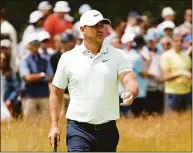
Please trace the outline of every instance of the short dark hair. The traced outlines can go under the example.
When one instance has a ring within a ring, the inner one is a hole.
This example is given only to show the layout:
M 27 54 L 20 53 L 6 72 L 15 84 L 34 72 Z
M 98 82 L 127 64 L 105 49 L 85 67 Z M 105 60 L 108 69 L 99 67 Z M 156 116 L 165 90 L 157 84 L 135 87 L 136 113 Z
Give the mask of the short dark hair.
M 123 22 L 126 22 L 126 20 L 122 18 L 116 18 L 112 24 L 112 28 L 115 29 Z
M 6 10 L 4 8 L 0 8 L 0 18 L 2 19 L 6 19 Z

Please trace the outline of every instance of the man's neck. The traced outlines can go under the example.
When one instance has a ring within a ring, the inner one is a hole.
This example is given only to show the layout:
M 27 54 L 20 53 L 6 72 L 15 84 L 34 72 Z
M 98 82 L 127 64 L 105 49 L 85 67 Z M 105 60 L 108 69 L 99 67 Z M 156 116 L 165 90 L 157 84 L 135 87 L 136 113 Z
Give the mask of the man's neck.
M 99 53 L 102 46 L 102 43 L 100 44 L 89 43 L 86 41 L 85 40 L 84 44 L 86 48 L 92 52 L 92 54 L 97 55 Z
M 174 49 L 176 53 L 180 53 L 181 50 L 178 48 L 174 48 Z

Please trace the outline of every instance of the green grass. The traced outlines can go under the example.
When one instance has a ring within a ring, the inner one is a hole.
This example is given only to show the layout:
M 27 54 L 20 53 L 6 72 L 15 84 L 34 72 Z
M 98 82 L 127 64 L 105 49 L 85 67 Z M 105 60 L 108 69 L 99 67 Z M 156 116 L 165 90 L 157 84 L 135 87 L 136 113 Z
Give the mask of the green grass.
M 122 118 L 117 121 L 117 125 L 119 129 L 120 139 L 117 151 L 192 151 L 192 145 L 191 122 L 192 124 L 191 115 L 191 111 L 188 111 L 180 115 L 175 113 L 169 115 L 165 115 L 161 117 L 141 117 L 137 119 L 131 118 L 128 119 Z M 49 120 L 32 120 L 13 121 L 10 123 L 5 123 L 1 124 L 1 151 L 52 151 L 52 147 L 50 145 L 47 137 L 49 130 Z M 66 123 L 65 119 L 61 118 L 60 120 L 61 138 L 61 142 L 58 148 L 58 151 L 66 151 L 65 139 L 65 135 Z

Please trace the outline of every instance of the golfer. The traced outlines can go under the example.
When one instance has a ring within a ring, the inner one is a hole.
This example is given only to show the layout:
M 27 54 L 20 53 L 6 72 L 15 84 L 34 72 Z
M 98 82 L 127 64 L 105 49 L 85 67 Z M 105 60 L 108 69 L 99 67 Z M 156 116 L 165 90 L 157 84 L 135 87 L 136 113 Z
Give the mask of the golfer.
M 63 54 L 60 59 L 58 65 L 52 84 L 53 84 L 49 100 L 49 108 L 51 120 L 51 126 L 49 134 L 50 143 L 54 145 L 54 137 L 57 137 L 57 145 L 60 141 L 60 133 L 58 123 L 62 104 L 64 89 L 68 86 L 70 97 L 70 101 L 66 115 L 67 121 L 67 135 L 66 137 L 67 151 L 72 152 L 82 152 L 86 151 L 93 152 L 101 152 L 105 151 L 112 152 L 116 151 L 119 139 L 119 134 L 116 125 L 116 120 L 120 117 L 119 110 L 118 83 L 118 78 L 121 81 L 126 89 L 126 92 L 122 96 L 124 103 L 120 104 L 123 106 L 131 105 L 138 92 L 138 85 L 130 67 L 130 63 L 123 51 L 112 46 L 106 46 L 103 42 L 104 38 L 103 29 L 105 24 L 111 24 L 110 20 L 103 18 L 103 16 L 98 10 L 91 10 L 84 12 L 80 19 L 80 29 L 84 36 L 84 40 L 81 45 L 76 47 L 70 51 Z

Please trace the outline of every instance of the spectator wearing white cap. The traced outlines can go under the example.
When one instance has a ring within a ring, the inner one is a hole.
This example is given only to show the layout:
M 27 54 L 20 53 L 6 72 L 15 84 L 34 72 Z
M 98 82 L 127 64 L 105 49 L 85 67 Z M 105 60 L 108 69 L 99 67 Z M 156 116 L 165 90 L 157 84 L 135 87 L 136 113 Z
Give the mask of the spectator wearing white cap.
M 140 35 L 141 33 L 140 28 L 138 24 L 138 20 L 141 18 L 139 14 L 135 11 L 130 11 L 132 12 L 129 12 L 127 20 L 127 25 L 125 29 L 125 33 L 133 33 L 137 35 Z
M 22 40 L 19 45 L 19 57 L 22 58 L 22 56 L 26 54 L 26 40 L 28 39 L 29 35 L 33 34 L 31 33 L 36 33 L 38 35 L 39 32 L 43 30 L 42 23 L 43 25 L 43 13 L 37 10 L 35 11 L 34 11 L 30 14 L 29 19 L 29 24 L 26 28 L 23 33 Z
M 26 40 L 29 36 L 30 34 L 36 32 L 38 33 L 43 30 L 42 23 L 43 25 L 43 13 L 37 10 L 35 11 L 34 11 L 30 14 L 29 19 L 29 24 L 25 30 L 24 31 L 23 35 L 22 40 Z
M 17 72 L 18 70 L 18 61 L 17 56 L 18 58 L 17 43 L 17 34 L 15 28 L 7 21 L 6 17 L 6 13 L 5 9 L 1 8 L 0 11 L 0 27 L 1 39 L 3 36 L 1 35 L 8 35 L 8 36 L 11 41 L 11 67 L 14 72 Z
M 50 1 L 43 1 L 41 2 L 40 2 L 38 6 L 38 10 L 42 12 L 44 16 L 44 18 L 45 20 L 47 16 L 51 14 L 52 6 L 49 2 Z
M 50 34 L 50 38 L 51 37 L 49 46 L 52 47 L 53 47 L 53 37 L 58 34 L 60 34 L 68 29 L 72 29 L 72 22 L 68 20 L 65 19 L 65 15 L 72 10 L 71 9 L 69 6 L 68 2 L 64 1 L 59 1 L 55 3 L 55 6 L 53 10 L 55 12 L 50 15 L 49 15 L 45 21 L 43 26 L 46 31 Z
M 49 47 L 49 43 L 50 37 L 49 33 L 46 31 L 42 31 L 37 35 L 39 36 L 40 46 L 38 50 L 38 53 L 39 51 L 41 57 L 45 59 L 49 62 L 50 62 L 50 59 L 53 54 L 54 54 L 54 50 L 53 49 Z
M 159 36 L 160 38 L 159 32 L 157 28 L 151 28 L 149 29 L 148 30 L 146 36 L 147 45 L 143 47 L 143 49 L 141 53 L 144 58 L 146 62 L 147 72 L 147 77 L 148 81 L 147 92 L 146 102 L 144 106 L 145 106 L 145 110 L 148 114 L 159 113 L 157 114 L 162 114 L 164 110 L 163 82 L 163 77 L 160 65 L 161 50 L 158 50 Z M 155 99 L 155 98 L 157 98 L 156 102 Z
M 177 34 L 181 34 L 179 35 L 185 36 L 187 34 L 191 34 L 192 24 L 192 9 L 186 9 L 184 15 L 184 23 L 179 25 L 179 26 L 174 29 L 174 33 Z
M 42 114 L 44 117 L 48 117 L 48 100 L 49 92 L 48 83 L 52 80 L 53 72 L 50 64 L 43 58 L 39 55 L 38 50 L 40 43 L 38 36 L 36 33 L 31 33 L 26 41 L 27 47 L 30 52 L 29 53 L 21 62 L 20 67 L 20 75 L 22 83 L 22 96 L 23 94 L 22 105 L 23 115 L 25 118 L 32 117 L 38 113 Z
M 164 21 L 162 24 L 162 26 L 164 34 L 163 36 L 169 36 L 171 39 L 173 35 L 173 31 L 175 27 L 175 23 L 174 25 L 173 21 Z
M 82 14 L 80 21 L 80 27 L 85 39 L 82 44 L 63 54 L 60 59 L 52 84 L 53 84 L 50 96 L 50 107 L 51 126 L 49 134 L 50 143 L 54 145 L 54 138 L 57 137 L 57 144 L 59 144 L 60 138 L 60 134 L 58 126 L 59 114 L 61 110 L 61 104 L 63 97 L 64 90 L 67 86 L 70 94 L 70 103 L 65 117 L 68 119 L 66 144 L 69 152 L 83 152 L 87 151 L 96 152 L 112 152 L 116 151 L 119 139 L 118 128 L 117 130 L 116 121 L 120 116 L 119 112 L 118 91 L 118 87 L 117 83 L 119 78 L 127 90 L 122 96 L 125 102 L 120 105 L 127 106 L 131 104 L 133 100 L 137 95 L 138 91 L 138 86 L 133 73 L 129 67 L 130 63 L 123 51 L 112 46 L 108 46 L 103 43 L 104 39 L 104 34 L 103 32 L 104 24 L 110 24 L 110 20 L 106 19 L 98 10 L 89 10 Z
M 163 32 L 163 27 L 164 21 L 172 21 L 173 22 L 175 18 L 175 14 L 176 14 L 174 10 L 170 7 L 167 7 L 163 8 L 161 16 L 162 16 L 163 20 L 163 22 L 161 22 L 158 26 L 159 31 L 160 29 L 160 33 L 162 36 Z
M 74 35 L 77 40 L 77 44 L 80 44 L 79 39 L 80 38 L 82 37 L 83 39 L 83 35 L 80 30 L 80 21 L 79 20 L 73 25 L 73 29 Z M 82 4 L 79 9 L 78 11 L 79 15 L 81 15 L 85 12 L 89 10 L 91 10 L 91 6 L 88 4 Z

